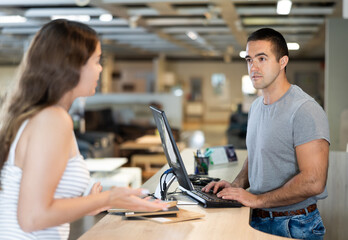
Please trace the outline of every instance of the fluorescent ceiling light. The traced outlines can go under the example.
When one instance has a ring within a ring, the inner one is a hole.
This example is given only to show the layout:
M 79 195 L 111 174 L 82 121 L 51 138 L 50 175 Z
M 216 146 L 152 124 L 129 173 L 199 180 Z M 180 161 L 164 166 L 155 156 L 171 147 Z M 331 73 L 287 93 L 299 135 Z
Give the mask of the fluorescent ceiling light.
M 24 17 L 17 15 L 11 15 L 7 16 L 0 16 L 0 23 L 22 23 L 27 21 L 28 20 Z
M 291 8 L 292 4 L 291 0 L 278 0 L 277 5 L 277 10 L 276 10 L 278 14 L 282 15 L 286 15 L 290 13 Z
M 88 15 L 52 15 L 51 18 L 51 20 L 60 19 L 65 19 L 73 21 L 86 22 L 88 22 L 90 20 L 90 16 Z
M 187 33 L 186 31 L 186 34 L 190 39 L 195 40 L 199 37 L 198 36 L 197 33 L 196 33 L 192 31 L 188 31 Z
M 245 58 L 246 56 L 246 51 L 241 51 L 239 54 L 239 55 L 241 58 Z
M 294 42 L 295 43 L 287 43 L 288 49 L 291 50 L 299 50 L 300 47 L 298 43 Z
M 111 14 L 105 13 L 107 14 L 104 14 L 100 15 L 99 20 L 104 22 L 108 22 L 112 21 L 113 17 Z

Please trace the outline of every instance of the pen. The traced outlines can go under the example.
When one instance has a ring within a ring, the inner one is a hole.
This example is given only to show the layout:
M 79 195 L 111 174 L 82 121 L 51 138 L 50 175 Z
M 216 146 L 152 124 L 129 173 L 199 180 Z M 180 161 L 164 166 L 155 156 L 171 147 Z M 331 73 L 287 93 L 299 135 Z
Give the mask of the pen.
M 197 149 L 197 157 L 202 157 L 202 155 L 200 149 Z
M 198 150 L 197 148 L 197 157 L 204 157 L 204 156 L 199 148 Z
M 209 157 L 213 152 L 213 150 L 208 148 L 207 148 L 204 155 L 205 157 Z
M 213 150 L 208 148 L 207 148 L 204 155 L 205 157 L 209 157 L 210 163 L 212 166 L 214 163 L 211 157 L 210 156 L 213 152 Z

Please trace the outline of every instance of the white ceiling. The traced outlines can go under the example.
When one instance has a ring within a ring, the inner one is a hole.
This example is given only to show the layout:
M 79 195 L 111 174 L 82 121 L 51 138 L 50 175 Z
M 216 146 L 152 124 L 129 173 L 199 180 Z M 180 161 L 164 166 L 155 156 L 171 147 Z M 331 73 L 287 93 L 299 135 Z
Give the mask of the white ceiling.
M 120 58 L 152 58 L 161 53 L 165 54 L 168 58 L 223 59 L 239 58 L 239 52 L 244 49 L 247 36 L 253 31 L 265 26 L 274 28 L 282 33 L 288 42 L 296 42 L 300 44 L 300 51 L 290 51 L 290 57 L 300 59 L 324 59 L 325 33 L 325 19 L 331 17 L 342 17 L 342 0 L 293 0 L 292 8 L 289 15 L 277 15 L 276 10 L 277 0 L 135 0 L 0 0 L 0 15 L 19 15 L 24 17 L 28 20 L 23 23 L 0 23 L 0 64 L 17 64 L 35 32 L 45 23 L 50 21 L 52 15 L 89 15 L 90 19 L 87 23 L 99 33 L 102 41 L 104 52 L 111 52 Z M 104 13 L 109 13 L 113 15 L 113 20 L 109 22 L 103 22 L 99 20 L 99 16 Z M 196 41 L 192 40 L 185 34 L 189 31 L 195 31 L 199 36 Z

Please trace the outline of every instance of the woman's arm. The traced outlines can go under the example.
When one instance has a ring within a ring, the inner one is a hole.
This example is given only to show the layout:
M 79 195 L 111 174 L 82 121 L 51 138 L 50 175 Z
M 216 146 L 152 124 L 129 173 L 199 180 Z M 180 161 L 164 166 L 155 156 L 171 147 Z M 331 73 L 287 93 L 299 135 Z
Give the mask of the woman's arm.
M 85 197 L 80 197 L 68 199 L 54 199 L 54 194 L 66 167 L 71 151 L 73 143 L 73 125 L 70 117 L 64 109 L 57 107 L 50 107 L 45 109 L 31 119 L 25 131 L 29 131 L 25 134 L 26 140 L 25 149 L 18 149 L 15 151 L 24 151 L 19 156 L 25 159 L 18 159 L 22 164 L 22 169 L 23 173 L 21 183 L 18 206 L 18 220 L 21 227 L 24 231 L 30 232 L 62 224 L 67 222 L 71 222 L 87 214 L 97 210 L 112 207 L 127 208 L 137 210 L 155 210 L 165 208 L 165 204 L 149 202 L 138 197 L 141 193 L 141 189 L 134 190 L 127 188 L 116 188 L 104 192 L 91 194 Z

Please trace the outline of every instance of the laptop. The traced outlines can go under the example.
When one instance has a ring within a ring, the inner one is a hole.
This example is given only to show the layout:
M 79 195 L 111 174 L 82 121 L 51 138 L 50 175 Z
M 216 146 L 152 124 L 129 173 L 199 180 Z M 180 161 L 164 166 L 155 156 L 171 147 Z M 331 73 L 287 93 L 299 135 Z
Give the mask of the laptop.
M 150 108 L 153 114 L 156 125 L 160 135 L 163 148 L 169 165 L 172 169 L 175 176 L 179 184 L 180 190 L 203 205 L 203 206 L 208 208 L 211 207 L 239 207 L 244 206 L 237 201 L 233 200 L 226 200 L 219 198 L 213 193 L 206 193 L 201 191 L 202 186 L 196 186 L 192 184 L 187 173 L 186 169 L 175 141 L 168 121 L 166 117 L 165 112 L 154 107 L 150 105 Z

